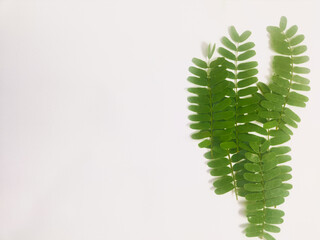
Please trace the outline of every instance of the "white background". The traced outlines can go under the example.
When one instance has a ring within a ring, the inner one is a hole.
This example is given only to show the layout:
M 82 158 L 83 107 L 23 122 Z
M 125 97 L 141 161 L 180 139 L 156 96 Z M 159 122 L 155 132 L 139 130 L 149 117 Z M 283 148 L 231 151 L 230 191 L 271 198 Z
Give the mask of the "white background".
M 308 93 L 310 100 L 306 109 L 297 110 L 302 120 L 290 143 L 292 149 L 293 189 L 285 204 L 280 207 L 286 212 L 285 223 L 281 225 L 282 231 L 276 239 L 283 240 L 318 239 L 320 234 L 319 221 L 319 142 L 320 128 L 318 123 L 320 98 L 319 81 L 320 29 L 319 4 L 314 1 L 269 1 L 164 0 L 160 1 L 140 0 L 89 1 L 69 0 L 0 0 L 0 240 L 7 240 L 151 240 L 218 240 L 245 239 L 240 225 L 247 221 L 239 212 L 240 206 L 231 194 L 220 196 L 214 195 L 202 150 L 197 147 L 197 142 L 190 139 L 186 88 L 191 86 L 186 80 L 192 57 L 201 57 L 201 43 L 216 42 L 227 33 L 227 26 L 235 25 L 240 32 L 248 29 L 253 32 L 251 40 L 255 41 L 261 81 L 267 81 L 271 53 L 268 49 L 266 25 L 277 25 L 281 15 L 287 16 L 289 25 L 298 24 L 301 33 L 305 34 L 311 60 L 308 66 L 313 70 L 310 75 L 312 91 Z

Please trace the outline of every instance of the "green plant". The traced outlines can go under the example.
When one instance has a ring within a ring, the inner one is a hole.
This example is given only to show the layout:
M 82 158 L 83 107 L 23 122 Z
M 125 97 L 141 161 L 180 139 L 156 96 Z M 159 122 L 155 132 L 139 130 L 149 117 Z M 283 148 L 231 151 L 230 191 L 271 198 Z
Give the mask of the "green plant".
M 194 113 L 188 117 L 192 122 L 189 127 L 197 131 L 190 136 L 194 139 L 202 139 L 198 147 L 208 149 L 204 156 L 208 159 L 208 165 L 211 169 L 211 175 L 215 177 L 213 184 L 218 195 L 234 191 L 237 200 L 239 195 L 245 198 L 248 223 L 245 232 L 247 237 L 257 237 L 268 240 L 276 239 L 269 233 L 276 233 L 281 230 L 277 225 L 283 222 L 284 212 L 275 208 L 283 203 L 293 185 L 286 182 L 291 179 L 291 167 L 283 164 L 291 160 L 289 147 L 282 145 L 291 139 L 293 134 L 291 127 L 296 128 L 300 118 L 290 107 L 305 107 L 309 98 L 298 92 L 310 90 L 309 80 L 300 74 L 308 74 L 310 69 L 300 66 L 310 59 L 304 55 L 308 47 L 301 45 L 305 36 L 297 34 L 298 26 L 293 26 L 287 29 L 287 19 L 282 16 L 279 26 L 270 26 L 266 29 L 269 33 L 271 49 L 277 54 L 272 59 L 272 76 L 268 84 L 258 82 L 257 62 L 251 60 L 257 53 L 253 50 L 255 43 L 247 41 L 251 34 L 250 30 L 239 34 L 234 27 L 230 27 L 229 32 L 230 37 L 223 37 L 221 41 L 224 46 L 217 49 L 221 57 L 212 59 L 216 47 L 209 45 L 206 60 L 201 60 L 196 58 L 192 60 L 195 66 L 190 67 L 189 71 L 194 75 L 187 79 L 196 86 L 188 89 L 192 95 L 187 99 L 191 104 L 188 109 Z

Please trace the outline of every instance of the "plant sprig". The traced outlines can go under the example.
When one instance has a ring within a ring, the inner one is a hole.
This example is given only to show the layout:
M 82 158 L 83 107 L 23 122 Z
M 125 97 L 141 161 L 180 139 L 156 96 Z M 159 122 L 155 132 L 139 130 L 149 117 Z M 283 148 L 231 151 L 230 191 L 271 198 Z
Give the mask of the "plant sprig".
M 223 46 L 218 48 L 218 53 L 222 56 L 215 59 L 212 58 L 217 45 L 209 45 L 205 61 L 197 58 L 192 60 L 195 66 L 190 67 L 189 71 L 194 74 L 187 79 L 196 86 L 187 90 L 193 95 L 188 98 L 190 105 L 188 109 L 194 113 L 188 117 L 193 123 L 189 126 L 196 131 L 190 137 L 201 140 L 198 147 L 208 149 L 204 155 L 208 162 L 211 175 L 215 177 L 213 184 L 218 195 L 234 191 L 237 200 L 239 195 L 246 200 L 246 212 L 248 224 L 245 230 L 246 237 L 258 237 L 262 239 L 271 240 L 276 239 L 269 233 L 277 233 L 281 231 L 277 225 L 283 222 L 284 212 L 274 208 L 284 203 L 292 185 L 286 182 L 291 179 L 291 167 L 283 164 L 291 160 L 289 153 L 291 149 L 283 144 L 289 141 L 293 134 L 292 128 L 296 128 L 301 119 L 291 108 L 296 107 L 305 107 L 309 98 L 300 91 L 310 91 L 309 80 L 303 76 L 311 71 L 302 65 L 310 59 L 304 54 L 308 48 L 302 44 L 305 35 L 297 34 L 298 29 L 297 25 L 287 28 L 287 21 L 286 17 L 281 17 L 279 26 L 270 26 L 266 28 L 269 33 L 271 49 L 277 54 L 272 57 L 272 77 L 268 84 L 258 81 L 258 63 L 251 59 L 256 55 L 254 42 L 247 41 L 252 34 L 249 30 L 239 34 L 233 25 L 229 30 L 229 37 L 224 37 L 220 40 Z

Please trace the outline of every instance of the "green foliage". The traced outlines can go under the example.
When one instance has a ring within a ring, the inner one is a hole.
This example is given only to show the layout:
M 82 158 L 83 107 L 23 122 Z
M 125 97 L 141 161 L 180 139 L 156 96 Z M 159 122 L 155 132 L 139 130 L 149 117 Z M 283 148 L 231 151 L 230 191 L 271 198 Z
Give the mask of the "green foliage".
M 301 120 L 296 111 L 295 107 L 305 107 L 308 99 L 304 92 L 310 91 L 309 80 L 304 76 L 311 71 L 303 65 L 310 59 L 305 54 L 307 47 L 303 45 L 304 35 L 298 33 L 298 26 L 287 27 L 287 18 L 281 17 L 279 26 L 269 26 L 267 30 L 270 38 L 270 45 L 275 54 L 272 58 L 272 76 L 268 84 L 258 82 L 258 63 L 253 59 L 256 54 L 254 50 L 255 44 L 247 40 L 251 35 L 250 30 L 239 34 L 234 26 L 230 27 L 229 34 L 221 39 L 222 46 L 216 50 L 222 57 L 212 58 L 217 45 L 208 46 L 207 56 L 205 61 L 197 58 L 191 59 L 194 65 L 188 69 L 192 76 L 188 77 L 188 81 L 194 85 L 187 90 L 192 94 L 188 99 L 190 104 L 189 109 L 192 113 L 189 117 L 191 123 L 190 128 L 196 131 L 190 137 L 200 140 L 199 147 L 207 150 L 204 156 L 208 161 L 207 165 L 211 169 L 210 174 L 215 178 L 213 183 L 215 193 L 219 195 L 234 191 L 237 199 L 241 195 L 246 201 L 246 212 L 248 223 L 244 233 L 248 237 L 257 237 L 268 240 L 275 239 L 271 234 L 281 232 L 277 225 L 283 222 L 284 212 L 274 208 L 284 203 L 293 185 L 287 183 L 292 177 L 290 173 L 292 169 L 283 163 L 288 163 L 291 159 L 289 153 L 291 149 L 283 144 L 288 142 L 293 134 L 292 128 L 296 128 Z

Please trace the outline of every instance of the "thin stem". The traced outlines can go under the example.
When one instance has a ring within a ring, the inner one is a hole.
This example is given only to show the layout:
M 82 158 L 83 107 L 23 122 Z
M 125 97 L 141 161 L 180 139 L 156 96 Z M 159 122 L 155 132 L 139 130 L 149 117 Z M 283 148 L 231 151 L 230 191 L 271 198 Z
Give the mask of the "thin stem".
M 211 144 L 210 153 L 212 159 L 213 157 L 213 130 L 214 132 L 213 125 L 213 114 L 214 114 L 212 109 L 213 103 L 212 99 L 213 99 L 212 93 L 211 90 L 208 79 L 209 79 L 210 75 L 210 69 L 209 67 L 210 63 L 210 59 L 208 59 L 207 65 L 208 63 L 207 78 L 207 85 L 209 89 L 210 95 L 210 100 L 209 98 L 210 104 L 210 124 L 211 136 L 210 141 L 211 139 Z M 231 158 L 229 152 L 228 153 L 228 158 L 231 171 L 231 174 L 233 179 L 234 187 L 236 198 L 236 200 L 238 200 L 238 196 L 237 183 L 235 176 L 235 175 L 232 164 Z
M 231 167 L 231 172 L 235 188 L 235 192 L 236 200 L 238 200 L 238 196 L 237 183 L 234 172 L 232 163 L 229 151 L 228 152 L 228 159 L 230 163 L 229 162 L 230 169 Z
M 262 178 L 261 183 L 263 190 L 262 189 L 263 195 L 263 205 L 264 205 L 263 209 L 264 215 L 263 214 L 264 218 L 262 225 L 262 233 L 260 237 L 262 240 L 264 231 L 265 223 L 266 207 L 266 203 L 265 198 L 266 200 L 265 193 L 265 183 L 263 171 L 262 164 L 262 157 L 260 152 L 259 155 L 259 159 L 260 173 Z
M 288 96 L 290 92 L 292 84 L 293 78 L 293 67 L 294 69 L 293 63 L 292 46 L 291 46 L 288 38 L 285 38 L 285 39 L 288 43 L 290 52 L 291 52 L 290 56 L 291 62 L 291 78 L 289 79 L 289 83 L 288 92 L 285 98 L 285 101 L 282 107 L 281 114 L 280 112 L 280 117 L 278 121 L 278 126 L 276 128 L 277 131 L 279 128 L 279 124 L 281 123 L 282 117 L 284 113 L 285 108 L 288 100 Z M 285 35 L 283 32 L 282 33 Z
M 234 63 L 235 63 L 235 71 L 234 69 L 235 77 L 234 81 L 235 87 L 235 133 L 237 149 L 237 151 L 238 153 L 240 149 L 239 148 L 238 131 L 237 115 L 238 111 L 238 86 L 237 88 L 238 82 L 237 76 L 238 72 L 238 43 L 236 43 L 236 47 L 237 51 L 235 51 L 235 53 L 236 59 Z

